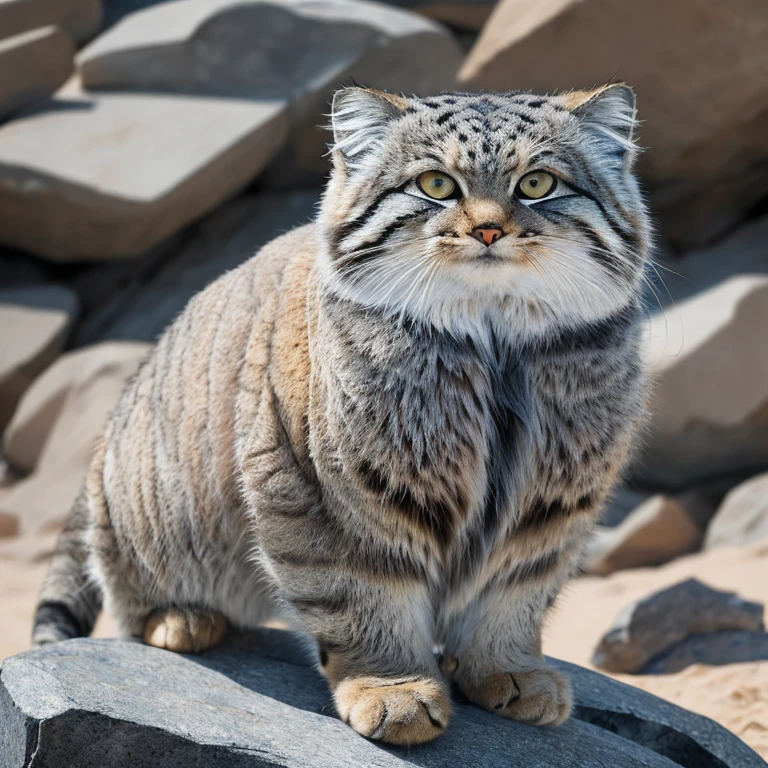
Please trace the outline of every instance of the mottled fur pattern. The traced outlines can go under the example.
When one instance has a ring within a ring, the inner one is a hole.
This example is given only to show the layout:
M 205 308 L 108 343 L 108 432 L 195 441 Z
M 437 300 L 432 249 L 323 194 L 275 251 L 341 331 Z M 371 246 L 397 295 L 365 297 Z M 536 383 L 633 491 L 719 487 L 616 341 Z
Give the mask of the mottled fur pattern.
M 632 172 L 634 97 L 622 85 L 554 96 L 462 94 L 410 99 L 352 87 L 337 94 L 333 104 L 334 168 L 317 222 L 286 234 L 197 296 L 157 344 L 116 407 L 41 594 L 34 640 L 44 642 L 89 632 L 102 597 L 124 633 L 173 650 L 202 650 L 220 638 L 223 622 L 252 627 L 279 610 L 317 642 L 318 656 L 342 718 L 366 736 L 396 743 L 424 742 L 444 730 L 450 713 L 446 676 L 482 707 L 531 724 L 560 724 L 572 706 L 567 679 L 547 668 L 541 654 L 541 625 L 547 610 L 576 566 L 603 501 L 618 476 L 644 412 L 646 382 L 640 355 L 639 295 L 649 236 L 647 216 Z M 556 194 L 539 201 L 523 200 L 515 191 L 523 174 L 543 170 L 559 178 Z M 453 200 L 431 200 L 413 181 L 428 170 L 454 178 L 459 192 Z M 471 235 L 478 226 L 497 228 L 504 235 L 490 246 Z M 432 651 L 437 644 L 443 652 L 441 670 Z

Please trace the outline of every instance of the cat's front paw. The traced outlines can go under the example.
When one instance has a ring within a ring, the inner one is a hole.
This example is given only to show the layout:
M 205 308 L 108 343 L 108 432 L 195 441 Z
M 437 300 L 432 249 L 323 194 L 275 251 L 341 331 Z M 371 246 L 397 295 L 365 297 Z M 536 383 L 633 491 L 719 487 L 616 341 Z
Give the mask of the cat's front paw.
M 498 673 L 486 677 L 476 684 L 460 685 L 463 691 L 471 701 L 488 710 L 514 720 L 537 726 L 553 726 L 560 725 L 570 716 L 573 702 L 570 681 L 564 674 L 546 667 L 542 667 L 531 671 Z
M 435 738 L 445 730 L 451 712 L 449 695 L 442 681 L 427 677 L 386 678 L 370 676 L 346 679 L 335 688 L 334 697 L 341 718 L 359 733 L 368 738 L 401 745 L 422 743 Z

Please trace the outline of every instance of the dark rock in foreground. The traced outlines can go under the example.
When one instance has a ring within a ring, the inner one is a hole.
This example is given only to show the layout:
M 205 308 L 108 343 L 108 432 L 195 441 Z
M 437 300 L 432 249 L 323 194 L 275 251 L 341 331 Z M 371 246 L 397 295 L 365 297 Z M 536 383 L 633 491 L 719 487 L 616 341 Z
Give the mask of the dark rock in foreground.
M 461 766 L 548 768 L 673 768 L 758 768 L 766 763 L 736 737 L 707 718 L 694 715 L 646 693 L 584 669 L 556 662 L 572 674 L 577 702 L 576 717 L 559 729 L 539 729 L 507 721 L 458 700 L 448 732 L 431 744 L 406 749 L 383 746 L 363 739 L 336 718 L 328 689 L 294 635 L 276 629 L 232 638 L 223 647 L 198 657 L 183 656 L 125 641 L 80 639 L 24 653 L 6 660 L 0 673 L 0 767 L 11 768 L 33 765 L 37 768 L 108 768 L 115 766 L 178 768 L 252 768 L 268 766 L 334 767 Z

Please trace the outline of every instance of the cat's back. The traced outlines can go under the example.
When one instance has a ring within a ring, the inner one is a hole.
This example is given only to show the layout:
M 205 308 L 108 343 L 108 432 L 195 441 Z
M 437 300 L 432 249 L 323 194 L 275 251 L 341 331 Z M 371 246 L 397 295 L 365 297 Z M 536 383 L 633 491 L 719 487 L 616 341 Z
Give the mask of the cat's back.
M 248 412 L 259 406 L 269 385 L 268 373 L 277 321 L 287 323 L 285 295 L 298 297 L 287 310 L 301 315 L 305 284 L 315 257 L 314 224 L 293 230 L 271 242 L 237 268 L 225 274 L 195 296 L 159 340 L 124 393 L 107 427 L 104 458 L 104 489 L 111 512 L 119 514 L 119 506 L 134 516 L 138 506 L 150 516 L 176 507 L 203 510 L 223 510 L 239 504 L 237 477 L 237 451 L 248 436 Z M 218 514 L 208 515 L 211 525 L 217 525 Z

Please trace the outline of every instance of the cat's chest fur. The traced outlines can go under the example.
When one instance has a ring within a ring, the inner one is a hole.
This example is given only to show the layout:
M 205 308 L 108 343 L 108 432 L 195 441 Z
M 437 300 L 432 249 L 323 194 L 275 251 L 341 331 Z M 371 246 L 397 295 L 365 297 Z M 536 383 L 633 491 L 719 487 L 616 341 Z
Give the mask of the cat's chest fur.
M 529 512 L 529 507 L 551 503 L 558 498 L 577 501 L 589 493 L 590 476 L 626 420 L 619 412 L 607 427 L 610 392 L 597 381 L 603 373 L 588 352 L 590 339 L 585 339 L 585 348 L 525 345 L 489 333 L 485 338 L 459 337 L 384 320 L 376 314 L 359 311 L 351 330 L 348 315 L 336 304 L 327 310 L 323 324 L 329 342 L 325 356 L 330 446 L 340 471 L 398 532 L 404 528 L 424 533 L 445 552 L 459 541 L 474 541 L 486 550 Z M 583 381 L 585 390 L 597 396 L 590 398 L 579 390 Z

